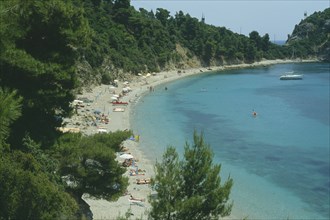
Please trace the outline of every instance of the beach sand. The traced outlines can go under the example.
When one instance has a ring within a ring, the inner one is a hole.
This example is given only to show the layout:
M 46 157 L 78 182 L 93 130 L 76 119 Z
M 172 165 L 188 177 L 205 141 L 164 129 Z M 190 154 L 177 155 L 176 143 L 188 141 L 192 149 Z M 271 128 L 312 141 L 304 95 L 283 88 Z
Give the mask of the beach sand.
M 130 117 L 134 110 L 134 106 L 144 94 L 148 93 L 151 89 L 157 85 L 169 82 L 180 78 L 212 71 L 226 70 L 227 69 L 263 66 L 275 64 L 297 62 L 296 60 L 267 60 L 251 64 L 244 64 L 203 68 L 196 68 L 180 70 L 167 71 L 154 74 L 135 76 L 128 83 L 118 82 L 118 87 L 114 88 L 108 85 L 103 85 L 97 86 L 90 91 L 83 92 L 83 94 L 77 96 L 77 100 L 85 100 L 77 110 L 76 114 L 71 119 L 65 119 L 65 127 L 74 131 L 80 131 L 85 134 L 88 135 L 100 132 L 113 132 L 119 130 L 131 129 L 130 124 Z M 103 199 L 95 199 L 86 194 L 82 197 L 89 205 L 93 215 L 93 219 L 115 219 L 119 216 L 123 216 L 127 213 L 134 219 L 138 218 L 147 219 L 147 214 L 151 207 L 148 201 L 148 196 L 155 194 L 148 184 L 136 184 L 136 178 L 151 178 L 154 174 L 154 166 L 155 162 L 145 157 L 143 152 L 140 150 L 138 142 L 131 140 L 127 140 L 123 142 L 123 146 L 127 148 L 129 153 L 133 155 L 137 162 L 138 168 L 146 172 L 138 172 L 144 175 L 130 176 L 129 171 L 129 167 L 124 175 L 129 177 L 128 195 L 120 197 L 116 202 L 110 202 Z M 132 89 L 119 99 L 123 102 L 128 102 L 128 105 L 114 106 L 111 102 L 111 98 L 113 94 L 120 94 L 127 85 Z M 129 194 L 136 198 L 142 199 L 145 201 L 132 201 Z M 96 125 L 95 117 L 98 115 L 103 118 L 103 123 L 100 119 Z M 306 60 L 298 62 L 315 62 L 317 60 Z M 123 161 L 118 154 L 117 158 L 119 162 Z M 119 112 L 113 110 L 117 107 L 121 108 Z M 230 216 L 226 219 L 236 219 L 234 216 Z

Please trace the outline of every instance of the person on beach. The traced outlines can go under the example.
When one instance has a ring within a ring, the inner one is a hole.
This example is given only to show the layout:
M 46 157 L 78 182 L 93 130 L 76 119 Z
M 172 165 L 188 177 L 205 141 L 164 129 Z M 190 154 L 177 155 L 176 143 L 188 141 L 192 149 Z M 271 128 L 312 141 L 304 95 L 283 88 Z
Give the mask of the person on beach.
M 146 200 L 144 199 L 136 198 L 134 197 L 130 194 L 130 200 L 139 201 L 143 202 Z
M 151 179 L 150 178 L 146 178 L 144 179 L 136 179 L 136 183 L 139 185 L 144 184 L 150 184 L 151 183 Z

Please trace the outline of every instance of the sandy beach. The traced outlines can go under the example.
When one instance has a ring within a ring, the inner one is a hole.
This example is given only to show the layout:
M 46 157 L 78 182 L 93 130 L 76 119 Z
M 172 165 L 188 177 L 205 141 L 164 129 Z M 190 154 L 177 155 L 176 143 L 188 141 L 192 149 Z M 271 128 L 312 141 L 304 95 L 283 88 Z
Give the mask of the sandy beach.
M 65 130 L 79 131 L 86 135 L 102 132 L 113 132 L 119 130 L 131 129 L 130 122 L 130 117 L 134 110 L 134 106 L 144 94 L 148 93 L 154 86 L 196 74 L 202 74 L 206 72 L 240 68 L 263 66 L 275 64 L 298 62 L 294 60 L 266 60 L 251 64 L 244 64 L 203 68 L 195 68 L 180 70 L 167 71 L 158 73 L 135 76 L 125 82 L 118 81 L 118 87 L 103 85 L 97 86 L 89 91 L 85 91 L 76 97 L 76 102 L 79 102 L 79 106 L 76 110 L 76 114 L 70 119 L 65 119 Z M 130 171 L 133 167 L 128 167 L 125 174 L 129 179 L 128 194 L 119 198 L 116 202 L 111 202 L 101 199 L 95 199 L 84 194 L 83 199 L 88 203 L 93 214 L 93 219 L 115 219 L 119 216 L 124 216 L 128 212 L 132 219 L 140 218 L 147 219 L 147 214 L 151 207 L 147 197 L 155 193 L 148 184 L 137 184 L 137 179 L 144 179 L 151 178 L 154 174 L 154 170 L 153 166 L 155 162 L 150 160 L 144 156 L 144 152 L 140 150 L 138 141 L 130 140 L 125 140 L 123 145 L 132 156 L 137 160 L 135 165 L 139 171 L 137 175 L 131 176 Z M 122 104 L 113 105 L 112 100 L 113 95 L 121 96 L 118 101 Z M 130 194 L 135 198 L 141 199 L 142 201 L 130 199 Z M 314 62 L 317 60 L 305 60 L 300 62 Z M 117 160 L 122 163 L 123 159 L 118 155 Z

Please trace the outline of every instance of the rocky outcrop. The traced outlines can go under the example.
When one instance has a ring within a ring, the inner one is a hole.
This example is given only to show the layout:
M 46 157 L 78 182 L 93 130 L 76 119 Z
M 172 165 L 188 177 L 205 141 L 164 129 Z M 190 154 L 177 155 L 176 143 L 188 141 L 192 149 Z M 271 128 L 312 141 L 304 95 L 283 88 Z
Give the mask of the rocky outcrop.
M 88 62 L 88 61 L 84 59 L 80 59 L 80 60 L 76 62 L 76 73 L 78 84 L 78 90 L 81 88 L 89 88 L 100 83 L 101 81 L 101 76 L 97 70 L 93 68 L 92 67 Z

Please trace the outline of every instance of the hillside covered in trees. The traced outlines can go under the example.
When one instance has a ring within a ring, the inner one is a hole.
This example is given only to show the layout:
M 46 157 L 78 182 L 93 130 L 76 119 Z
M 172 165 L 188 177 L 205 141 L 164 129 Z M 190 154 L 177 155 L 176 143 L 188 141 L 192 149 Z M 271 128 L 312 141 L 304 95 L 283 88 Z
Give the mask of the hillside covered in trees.
M 93 68 L 97 68 L 102 74 L 111 78 L 119 70 L 135 74 L 139 72 L 156 72 L 168 69 L 240 63 L 250 63 L 263 59 L 287 58 L 290 54 L 285 47 L 278 46 L 270 42 L 269 35 L 260 36 L 258 32 L 254 31 L 250 33 L 249 37 L 235 33 L 223 27 L 217 27 L 204 23 L 204 21 L 190 16 L 182 11 L 177 12 L 173 17 L 168 10 L 159 8 L 155 12 L 147 11 L 143 8 L 135 9 L 131 6 L 129 0 L 113 1 L 95 1 L 87 0 L 82 4 L 87 19 L 93 34 L 90 46 L 84 49 L 80 54 Z
M 287 44 L 295 48 L 298 53 L 297 55 L 300 56 L 312 55 L 316 56 L 325 61 L 330 61 L 330 8 L 328 8 L 322 12 L 315 12 L 311 15 L 307 17 L 294 27 L 292 34 L 288 38 Z
M 223 27 L 215 27 L 180 11 L 173 16 L 166 9 L 158 9 L 154 12 L 133 8 L 128 0 L 0 0 L 0 219 L 71 219 L 78 216 L 81 202 L 81 195 L 86 192 L 97 198 L 115 199 L 124 192 L 128 183 L 122 175 L 124 171 L 115 161 L 115 152 L 120 151 L 120 143 L 131 135 L 131 131 L 123 131 L 86 137 L 80 134 L 61 134 L 55 128 L 60 126 L 63 118 L 72 115 L 71 104 L 79 88 L 91 83 L 108 83 L 124 74 L 136 74 L 142 72 L 155 72 L 163 70 L 238 63 L 249 63 L 263 59 L 291 58 L 293 47 L 300 58 L 315 56 L 315 46 L 322 55 L 327 52 L 329 45 L 329 29 L 329 10 L 315 14 L 306 20 L 306 27 L 314 26 L 306 33 L 298 25 L 289 40 L 287 45 L 281 46 L 271 43 L 268 34 L 261 36 L 255 31 L 246 36 L 235 33 Z M 92 151 L 88 146 L 94 146 Z

